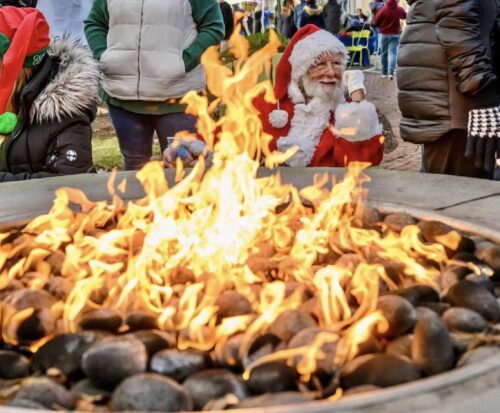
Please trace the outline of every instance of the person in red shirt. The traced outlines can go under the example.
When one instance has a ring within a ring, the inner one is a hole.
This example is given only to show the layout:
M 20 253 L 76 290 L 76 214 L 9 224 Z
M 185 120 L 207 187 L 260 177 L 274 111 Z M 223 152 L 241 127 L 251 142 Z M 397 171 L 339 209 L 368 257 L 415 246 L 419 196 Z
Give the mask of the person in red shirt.
M 391 81 L 394 77 L 394 73 L 396 66 L 397 56 L 397 52 L 399 44 L 401 29 L 400 21 L 406 18 L 406 12 L 403 8 L 398 6 L 397 0 L 388 0 L 385 6 L 377 12 L 372 22 L 372 26 L 377 27 L 380 33 L 380 46 L 382 69 L 382 77 L 386 79 L 387 75 Z

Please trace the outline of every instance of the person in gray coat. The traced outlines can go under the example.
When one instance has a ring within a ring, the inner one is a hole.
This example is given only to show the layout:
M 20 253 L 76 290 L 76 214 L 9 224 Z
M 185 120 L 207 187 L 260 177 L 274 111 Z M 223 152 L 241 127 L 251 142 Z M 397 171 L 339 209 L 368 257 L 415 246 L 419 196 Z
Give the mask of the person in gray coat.
M 341 25 L 341 20 L 342 10 L 340 5 L 337 0 L 328 0 L 328 3 L 324 7 L 324 12 L 326 23 L 326 30 L 337 36 L 340 31 Z
M 398 98 L 402 116 L 400 127 L 402 138 L 407 141 L 423 145 L 423 171 L 437 173 L 486 178 L 492 178 L 495 165 L 495 152 L 500 153 L 500 118 L 497 124 L 495 119 L 500 109 L 500 68 L 498 57 L 500 53 L 500 0 L 407 0 L 410 6 L 406 29 L 402 36 L 398 59 L 397 81 L 400 90 Z

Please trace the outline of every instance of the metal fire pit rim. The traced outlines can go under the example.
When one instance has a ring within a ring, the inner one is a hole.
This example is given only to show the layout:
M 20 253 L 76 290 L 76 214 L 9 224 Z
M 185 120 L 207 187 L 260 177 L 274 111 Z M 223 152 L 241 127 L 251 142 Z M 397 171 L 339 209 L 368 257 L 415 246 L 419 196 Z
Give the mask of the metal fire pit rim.
M 454 218 L 443 214 L 439 212 L 422 208 L 408 207 L 400 204 L 384 203 L 373 201 L 368 201 L 367 204 L 377 208 L 380 212 L 388 214 L 388 213 L 405 212 L 417 219 L 426 220 L 428 221 L 433 220 L 439 221 L 452 227 L 452 228 L 462 232 L 482 237 L 495 243 L 500 245 L 500 231 L 489 228 L 483 225 L 476 224 L 465 219 Z

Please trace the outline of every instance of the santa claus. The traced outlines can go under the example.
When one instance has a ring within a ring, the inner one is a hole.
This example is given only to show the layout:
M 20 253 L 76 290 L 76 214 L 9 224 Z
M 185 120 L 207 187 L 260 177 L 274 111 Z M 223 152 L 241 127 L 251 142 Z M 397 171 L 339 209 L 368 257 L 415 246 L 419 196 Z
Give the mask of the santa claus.
M 254 106 L 259 110 L 265 132 L 273 136 L 269 149 L 283 152 L 292 147 L 297 147 L 297 152 L 286 162 L 289 166 L 300 167 L 346 166 L 351 161 L 368 162 L 375 166 L 381 162 L 384 149 L 382 131 L 374 105 L 364 99 L 363 73 L 359 71 L 345 71 L 348 53 L 344 45 L 333 34 L 308 24 L 297 32 L 286 48 L 276 70 L 274 91 L 277 103 L 269 103 L 261 96 L 254 101 Z M 347 88 L 348 98 L 344 97 Z
M 264 94 L 256 98 L 253 103 L 260 113 L 264 131 L 273 136 L 269 146 L 271 150 L 285 152 L 288 148 L 297 147 L 296 153 L 286 161 L 287 165 L 297 167 L 321 167 L 346 166 L 353 161 L 366 162 L 376 166 L 382 161 L 384 145 L 381 126 L 374 105 L 364 99 L 364 77 L 361 71 L 345 71 L 348 53 L 344 45 L 333 35 L 312 25 L 307 25 L 297 32 L 285 50 L 276 70 L 274 91 L 277 103 L 270 103 L 265 100 Z M 171 146 L 164 151 L 164 162 L 167 167 L 175 167 L 176 158 L 180 156 L 185 164 L 192 165 L 200 154 L 206 151 L 204 143 L 198 140 L 187 141 L 181 140 L 180 150 Z

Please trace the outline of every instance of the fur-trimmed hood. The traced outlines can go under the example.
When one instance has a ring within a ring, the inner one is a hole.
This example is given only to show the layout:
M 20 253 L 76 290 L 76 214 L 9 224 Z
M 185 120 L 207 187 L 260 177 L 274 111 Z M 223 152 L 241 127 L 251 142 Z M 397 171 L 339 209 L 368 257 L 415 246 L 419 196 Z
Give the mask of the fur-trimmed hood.
M 100 73 L 98 64 L 92 57 L 89 49 L 72 40 L 65 38 L 52 42 L 49 51 L 49 55 L 60 59 L 59 71 L 40 93 L 32 104 L 30 111 L 30 120 L 39 123 L 58 121 L 66 117 L 73 117 L 81 115 L 85 112 L 94 108 L 98 100 L 100 89 Z

